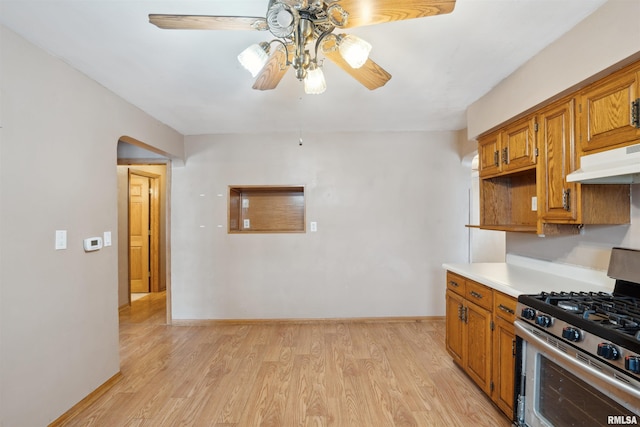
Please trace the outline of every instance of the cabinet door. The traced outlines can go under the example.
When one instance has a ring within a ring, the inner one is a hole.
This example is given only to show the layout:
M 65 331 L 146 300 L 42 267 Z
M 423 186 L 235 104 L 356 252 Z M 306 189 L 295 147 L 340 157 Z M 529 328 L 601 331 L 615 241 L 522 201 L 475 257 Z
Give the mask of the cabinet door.
M 446 349 L 456 363 L 463 367 L 465 342 L 463 337 L 465 332 L 462 314 L 464 309 L 464 301 L 463 297 L 447 289 L 446 296 Z
M 500 318 L 495 321 L 494 339 L 493 360 L 493 377 L 494 385 L 492 393 L 492 399 L 496 404 L 509 418 L 513 418 L 514 402 L 515 341 L 514 325 Z
M 491 312 L 477 305 L 467 301 L 466 304 L 466 333 L 467 349 L 465 369 L 468 374 L 488 396 L 490 393 L 491 371 Z
M 500 152 L 501 146 L 500 142 L 501 132 L 495 132 L 479 139 L 478 145 L 479 153 L 479 175 L 483 177 L 497 174 L 501 172 L 501 167 L 502 161 Z
M 538 188 L 540 192 L 538 209 L 542 209 L 541 216 L 544 222 L 573 222 L 578 219 L 577 198 L 578 184 L 566 182 L 566 176 L 575 169 L 574 124 L 574 100 L 570 98 L 540 112 L 538 118 L 539 127 L 540 167 L 539 184 Z
M 516 122 L 506 127 L 503 133 L 501 142 L 503 169 L 511 171 L 535 166 L 536 162 L 535 147 L 536 149 L 535 134 L 535 117 L 527 117 Z
M 640 140 L 640 129 L 632 123 L 632 103 L 640 97 L 640 72 L 636 65 L 635 69 L 629 69 L 613 74 L 594 85 L 586 88 L 581 94 L 579 107 L 580 121 L 579 137 L 581 149 L 586 152 L 593 150 L 629 145 Z

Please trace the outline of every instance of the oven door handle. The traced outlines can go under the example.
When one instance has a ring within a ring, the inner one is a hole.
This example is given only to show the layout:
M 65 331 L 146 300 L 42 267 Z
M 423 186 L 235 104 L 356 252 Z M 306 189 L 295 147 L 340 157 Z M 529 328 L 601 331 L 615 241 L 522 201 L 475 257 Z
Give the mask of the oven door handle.
M 640 390 L 637 389 L 621 381 L 616 380 L 597 369 L 591 366 L 581 363 L 571 356 L 551 345 L 541 338 L 529 331 L 524 325 L 529 325 L 517 319 L 514 323 L 516 335 L 535 347 L 539 352 L 544 354 L 551 359 L 571 370 L 586 372 L 602 382 L 614 390 L 624 390 L 625 393 L 636 397 L 636 402 L 640 402 Z M 634 405 L 631 409 L 640 412 L 640 405 Z M 563 342 L 555 338 L 553 339 L 559 342 Z

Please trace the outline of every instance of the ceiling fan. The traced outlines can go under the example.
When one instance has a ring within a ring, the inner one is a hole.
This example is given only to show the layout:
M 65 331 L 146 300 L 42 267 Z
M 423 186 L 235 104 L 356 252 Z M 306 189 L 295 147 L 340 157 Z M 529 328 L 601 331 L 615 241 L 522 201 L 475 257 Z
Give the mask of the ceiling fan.
M 269 0 L 266 17 L 149 14 L 149 22 L 163 29 L 245 30 L 270 31 L 276 39 L 250 46 L 237 57 L 240 62 L 256 79 L 253 88 L 260 90 L 274 90 L 290 66 L 295 69 L 297 79 L 304 82 L 305 92 L 315 94 L 324 92 L 326 85 L 318 55 L 318 51 L 370 90 L 380 88 L 391 78 L 390 74 L 368 57 L 371 47 L 369 43 L 353 35 L 333 33 L 335 29 L 344 29 L 449 13 L 455 8 L 455 0 Z M 277 45 L 275 49 L 270 48 L 273 43 Z

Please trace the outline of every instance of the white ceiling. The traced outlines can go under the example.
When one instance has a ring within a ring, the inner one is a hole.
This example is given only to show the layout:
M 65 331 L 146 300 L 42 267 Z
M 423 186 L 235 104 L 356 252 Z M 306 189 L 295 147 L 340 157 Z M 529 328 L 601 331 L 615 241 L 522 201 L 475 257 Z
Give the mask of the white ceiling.
M 465 109 L 529 59 L 602 5 L 607 0 L 458 0 L 452 14 L 356 28 L 348 30 L 373 44 L 371 58 L 393 75 L 392 79 L 382 88 L 370 92 L 328 60 L 324 69 L 328 88 L 323 95 L 306 95 L 291 69 L 275 90 L 262 92 L 251 89 L 253 78 L 237 63 L 237 54 L 250 44 L 272 38 L 269 32 L 243 31 L 163 30 L 148 23 L 148 13 L 220 15 L 265 16 L 268 0 L 157 1 L 153 0 L 0 0 L 0 23 L 74 67 L 147 113 L 185 135 L 218 133 L 298 131 L 352 131 L 455 130 L 465 128 Z

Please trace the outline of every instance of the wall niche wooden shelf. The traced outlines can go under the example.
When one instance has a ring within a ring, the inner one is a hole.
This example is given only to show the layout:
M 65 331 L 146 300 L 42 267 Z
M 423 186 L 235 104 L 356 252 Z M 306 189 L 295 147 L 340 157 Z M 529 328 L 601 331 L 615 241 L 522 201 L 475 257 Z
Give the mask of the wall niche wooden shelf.
M 305 233 L 305 197 L 304 186 L 229 186 L 228 209 L 228 233 Z
M 481 228 L 493 230 L 527 232 L 535 233 L 537 229 L 537 211 L 532 210 L 532 199 L 537 197 L 536 176 L 536 169 L 531 169 L 523 172 L 482 179 L 480 183 L 480 196 L 482 201 L 480 214 Z

